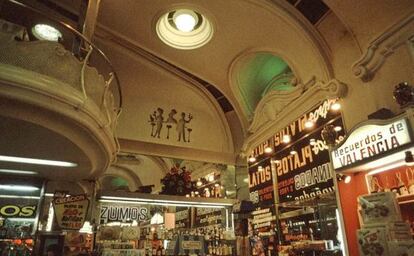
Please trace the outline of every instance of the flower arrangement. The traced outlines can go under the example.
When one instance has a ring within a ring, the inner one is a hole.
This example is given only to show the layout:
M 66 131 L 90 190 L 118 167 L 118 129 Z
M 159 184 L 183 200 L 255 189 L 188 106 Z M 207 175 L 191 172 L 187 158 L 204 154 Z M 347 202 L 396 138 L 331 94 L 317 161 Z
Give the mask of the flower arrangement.
M 195 187 L 195 183 L 191 181 L 191 172 L 184 167 L 179 168 L 177 164 L 175 167 L 174 165 L 162 180 L 161 178 L 162 188 L 160 194 L 175 195 L 179 195 L 183 196 L 191 193 Z

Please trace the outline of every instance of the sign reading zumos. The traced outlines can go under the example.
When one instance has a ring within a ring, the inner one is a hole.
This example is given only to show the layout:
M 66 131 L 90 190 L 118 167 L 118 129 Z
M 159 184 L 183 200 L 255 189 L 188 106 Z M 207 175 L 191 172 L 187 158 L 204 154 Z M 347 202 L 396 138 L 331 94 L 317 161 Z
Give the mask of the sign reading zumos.
M 100 216 L 100 223 L 102 224 L 110 222 L 129 222 L 134 221 L 141 222 L 149 219 L 149 212 L 148 208 L 144 207 L 132 206 L 108 205 L 101 205 Z
M 52 201 L 57 222 L 60 228 L 64 229 L 73 230 L 77 230 L 81 229 L 84 223 L 87 213 L 89 205 L 89 201 L 86 194 L 80 194 L 82 195 L 77 195 L 66 197 L 57 197 Z
M 370 124 L 362 126 L 352 132 L 341 146 L 334 150 L 333 150 L 331 154 L 334 168 L 337 169 L 356 164 L 362 162 L 362 161 L 398 148 L 411 142 L 411 139 L 406 119 L 401 119 L 389 124 L 383 125 L 378 125 Z

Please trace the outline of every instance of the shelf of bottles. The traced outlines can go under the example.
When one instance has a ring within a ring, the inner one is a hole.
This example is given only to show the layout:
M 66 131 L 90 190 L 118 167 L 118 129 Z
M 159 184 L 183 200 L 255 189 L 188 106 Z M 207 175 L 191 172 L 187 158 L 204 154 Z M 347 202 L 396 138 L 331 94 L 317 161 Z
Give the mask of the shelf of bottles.
M 196 181 L 196 189 L 190 193 L 187 197 L 196 197 L 217 198 L 223 198 L 224 196 L 224 188 L 221 183 L 220 180 L 220 174 L 218 173 L 210 173 L 204 177 L 200 178 Z
M 225 256 L 231 256 L 235 255 L 235 249 L 236 243 L 234 235 L 231 231 L 227 230 L 219 224 L 218 225 L 214 225 L 203 227 L 188 229 L 184 229 L 167 231 L 167 239 L 171 241 L 177 240 L 177 238 L 181 236 L 192 237 L 197 237 L 198 240 L 202 240 L 204 243 L 204 255 L 209 256 L 214 256 L 218 255 Z M 174 253 L 170 255 L 175 255 Z

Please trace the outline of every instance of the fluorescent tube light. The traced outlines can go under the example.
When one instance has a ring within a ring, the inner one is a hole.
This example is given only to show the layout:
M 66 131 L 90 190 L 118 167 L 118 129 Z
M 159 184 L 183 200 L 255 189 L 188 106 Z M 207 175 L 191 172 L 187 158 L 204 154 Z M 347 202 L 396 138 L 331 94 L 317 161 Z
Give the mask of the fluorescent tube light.
M 107 199 L 117 201 L 127 201 L 140 202 L 147 203 L 145 202 L 165 203 L 184 204 L 190 204 L 195 205 L 193 204 L 205 206 L 207 205 L 210 206 L 232 206 L 232 203 L 225 203 L 213 202 L 215 203 L 209 202 L 198 202 L 186 201 L 166 200 L 151 199 L 137 198 L 120 197 L 110 196 L 102 196 L 101 199 Z
M 22 185 L 0 185 L 0 189 L 6 190 L 23 191 L 35 191 L 40 189 L 38 187 Z
M 4 198 L 19 199 L 34 199 L 38 200 L 41 198 L 38 196 L 27 196 L 11 195 L 0 195 L 0 198 Z
M 0 169 L 0 173 L 14 174 L 23 175 L 31 175 L 38 174 L 37 172 L 33 171 L 20 170 L 6 169 Z
M 0 155 L 0 161 L 10 162 L 23 163 L 41 165 L 46 165 L 64 167 L 76 167 L 77 165 L 78 164 L 70 162 L 62 161 L 48 160 L 44 159 L 26 158 L 20 157 L 8 156 Z

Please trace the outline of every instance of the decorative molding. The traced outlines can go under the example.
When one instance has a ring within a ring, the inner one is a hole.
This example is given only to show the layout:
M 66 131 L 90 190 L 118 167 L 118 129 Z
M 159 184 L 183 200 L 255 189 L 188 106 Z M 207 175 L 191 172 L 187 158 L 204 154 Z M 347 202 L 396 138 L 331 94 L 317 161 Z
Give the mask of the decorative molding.
M 140 154 L 150 156 L 160 156 L 164 157 L 182 159 L 198 161 L 207 162 L 220 163 L 225 164 L 234 165 L 237 155 L 233 153 L 217 152 L 199 149 L 181 147 L 141 141 L 120 138 L 119 141 L 123 152 L 126 153 Z
M 316 81 L 312 79 L 305 84 L 298 84 L 294 90 L 289 92 L 273 91 L 265 96 L 259 103 L 255 111 L 254 118 L 249 129 L 249 134 L 242 148 L 242 156 L 246 156 L 254 147 L 269 138 L 309 110 L 321 101 L 330 98 L 337 98 L 346 96 L 347 87 L 345 84 L 335 79 L 329 81 L 325 83 L 320 81 Z
M 353 64 L 352 69 L 353 74 L 364 82 L 372 80 L 375 74 L 385 62 L 387 57 L 393 54 L 396 49 L 410 41 L 414 34 L 414 12 L 407 17 L 390 27 L 383 33 L 370 43 L 362 57 L 358 61 Z

